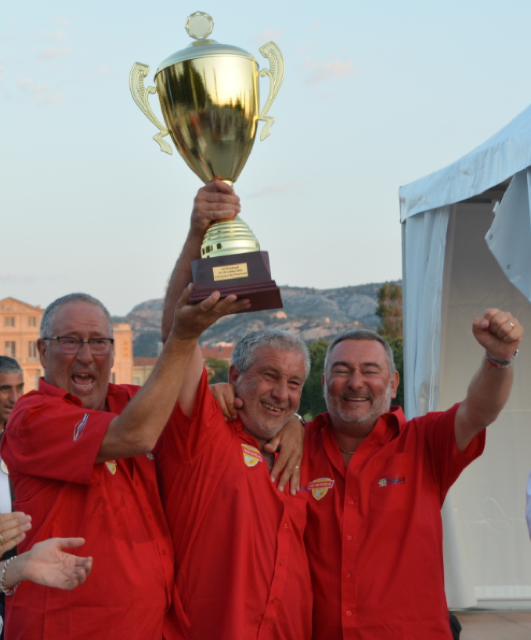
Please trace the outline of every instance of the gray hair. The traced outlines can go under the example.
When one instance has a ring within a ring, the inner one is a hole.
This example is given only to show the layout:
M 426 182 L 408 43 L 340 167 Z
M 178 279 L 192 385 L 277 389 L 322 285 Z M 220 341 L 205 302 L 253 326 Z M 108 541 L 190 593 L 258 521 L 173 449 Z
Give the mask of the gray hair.
M 288 332 L 277 329 L 265 329 L 249 333 L 236 344 L 232 355 L 231 362 L 241 374 L 245 373 L 252 364 L 254 360 L 254 355 L 257 349 L 268 346 L 287 351 L 292 351 L 301 353 L 304 357 L 305 373 L 305 380 L 308 376 L 310 371 L 310 358 L 307 346 L 301 338 Z
M 42 317 L 40 328 L 40 338 L 51 337 L 49 334 L 58 309 L 63 306 L 70 303 L 86 303 L 100 308 L 104 313 L 108 321 L 109 327 L 109 337 L 113 338 L 113 325 L 111 316 L 108 310 L 99 300 L 88 294 L 82 293 L 72 293 L 57 299 L 48 305 Z
M 19 373 L 23 375 L 23 371 L 18 362 L 14 359 L 10 357 L 6 356 L 0 356 L 0 374 L 6 374 Z
M 388 361 L 391 376 L 396 370 L 393 352 L 388 342 L 375 332 L 364 329 L 356 329 L 354 330 L 348 330 L 341 333 L 332 341 L 328 347 L 325 360 L 324 368 L 326 372 L 328 366 L 330 355 L 337 344 L 345 340 L 356 340 L 361 341 L 366 340 L 379 342 L 385 349 Z

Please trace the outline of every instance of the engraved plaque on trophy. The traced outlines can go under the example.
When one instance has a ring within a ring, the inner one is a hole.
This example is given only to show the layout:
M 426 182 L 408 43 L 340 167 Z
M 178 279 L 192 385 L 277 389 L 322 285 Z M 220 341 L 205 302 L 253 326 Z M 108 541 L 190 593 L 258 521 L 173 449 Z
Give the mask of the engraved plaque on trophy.
M 155 87 L 145 87 L 144 81 L 151 67 L 135 62 L 130 75 L 130 89 L 135 102 L 160 131 L 154 137 L 162 151 L 171 154 L 173 149 L 163 138 L 169 135 L 180 154 L 192 171 L 205 183 L 217 178 L 231 185 L 237 180 L 252 150 L 260 119 L 265 122 L 260 134 L 261 141 L 269 136 L 274 119 L 267 114 L 283 80 L 284 64 L 281 52 L 272 41 L 260 48 L 261 54 L 269 60 L 270 69 L 259 70 L 257 61 L 251 54 L 235 46 L 221 44 L 209 38 L 214 26 L 212 18 L 203 12 L 197 12 L 188 17 L 185 28 L 194 41 L 186 48 L 174 54 L 161 63 L 155 74 Z M 246 223 L 238 216 L 232 220 L 214 222 L 207 230 L 201 249 L 201 258 L 192 262 L 194 286 L 191 302 L 199 302 L 218 289 L 224 296 L 233 294 L 251 299 L 251 311 L 283 308 L 279 288 L 271 277 L 268 253 L 260 250 L 258 241 Z M 259 76 L 268 76 L 270 81 L 269 94 L 260 112 L 259 105 Z M 162 125 L 151 109 L 148 99 L 150 93 L 157 93 L 166 127 Z

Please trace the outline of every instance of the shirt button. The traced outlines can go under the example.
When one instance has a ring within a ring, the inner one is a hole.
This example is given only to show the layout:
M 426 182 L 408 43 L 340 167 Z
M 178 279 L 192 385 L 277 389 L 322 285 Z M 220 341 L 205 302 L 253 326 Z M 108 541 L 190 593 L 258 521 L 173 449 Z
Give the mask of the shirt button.
M 346 615 L 349 616 L 353 615 L 352 614 L 352 612 L 350 611 L 346 611 Z
M 346 538 L 349 542 L 350 541 L 352 540 L 352 535 L 347 535 Z
M 351 578 L 352 576 L 353 575 L 349 572 L 348 571 L 345 575 L 346 578 Z
M 290 527 L 289 526 L 286 522 L 284 525 L 284 529 L 285 527 L 286 529 Z
M 349 500 L 349 505 L 354 505 L 354 500 Z

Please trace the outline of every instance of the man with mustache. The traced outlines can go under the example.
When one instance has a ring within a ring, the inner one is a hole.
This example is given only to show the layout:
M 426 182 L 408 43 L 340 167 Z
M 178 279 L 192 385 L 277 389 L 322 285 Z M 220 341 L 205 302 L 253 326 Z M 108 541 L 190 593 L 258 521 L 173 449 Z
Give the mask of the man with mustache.
M 238 419 L 231 423 L 226 421 L 208 387 L 208 379 L 199 348 L 195 348 L 179 398 L 181 417 L 163 433 L 156 452 L 162 498 L 174 544 L 176 565 L 175 624 L 181 638 L 203 640 L 309 640 L 311 636 L 311 581 L 303 539 L 306 516 L 307 494 L 284 490 L 285 479 L 272 483 L 271 472 L 276 478 L 274 445 L 268 444 L 292 419 L 300 439 L 300 421 L 293 416 L 299 405 L 302 388 L 310 367 L 308 352 L 302 340 L 288 333 L 275 330 L 264 330 L 251 333 L 238 342 L 233 353 L 229 376 L 244 404 Z M 239 211 L 239 199 L 228 185 L 220 181 L 215 181 L 200 189 L 196 197 L 189 235 L 172 277 L 166 297 L 162 328 L 163 340 L 167 335 L 176 293 L 191 276 L 191 260 L 199 257 L 205 230 L 212 220 L 234 217 Z M 283 466 L 277 457 L 276 468 Z
M 496 419 L 509 397 L 513 375 L 512 365 L 524 330 L 511 313 L 489 308 L 482 318 L 475 318 L 472 327 L 474 337 L 486 353 L 480 368 L 470 385 L 465 400 L 444 412 L 431 413 L 407 422 L 400 407 L 390 407 L 400 381 L 389 345 L 375 333 L 362 330 L 349 331 L 337 337 L 329 346 L 322 380 L 328 411 L 306 427 L 305 462 L 309 467 L 309 514 L 305 539 L 311 568 L 314 599 L 313 640 L 452 640 L 444 589 L 441 508 L 447 492 L 464 468 L 483 452 L 485 428 Z
M 154 457 L 151 452 L 172 413 L 199 335 L 221 317 L 244 308 L 232 295 L 220 302 L 218 292 L 195 307 L 187 304 L 192 289 L 187 289 L 173 307 L 167 341 L 151 376 L 142 388 L 109 383 L 114 360 L 112 320 L 106 308 L 94 297 L 81 293 L 67 295 L 50 304 L 43 315 L 38 349 L 45 374 L 38 388 L 20 399 L 10 417 L 2 443 L 2 453 L 14 485 L 16 506 L 31 516 L 32 527 L 18 547 L 22 551 L 47 538 L 73 536 L 87 539 L 83 550 L 95 559 L 91 579 L 81 588 L 69 593 L 25 582 L 7 600 L 6 636 L 11 640 L 147 640 L 174 640 L 174 630 L 167 614 L 172 598 L 174 568 L 172 544 L 158 491 Z

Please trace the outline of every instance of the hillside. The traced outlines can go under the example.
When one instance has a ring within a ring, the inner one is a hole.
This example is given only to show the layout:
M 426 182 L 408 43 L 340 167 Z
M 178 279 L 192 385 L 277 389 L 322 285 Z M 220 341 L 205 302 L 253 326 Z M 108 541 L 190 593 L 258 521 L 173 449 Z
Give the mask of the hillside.
M 312 288 L 292 287 L 280 287 L 285 307 L 281 310 L 241 314 L 223 318 L 204 334 L 200 344 L 207 346 L 211 346 L 220 342 L 234 342 L 244 335 L 251 331 L 267 327 L 272 327 L 297 333 L 307 342 L 319 339 L 329 339 L 341 331 L 355 326 L 360 327 L 375 328 L 380 324 L 375 312 L 377 305 L 377 292 L 383 283 L 373 283 L 364 285 L 322 290 Z M 147 357 L 156 355 L 159 341 L 163 299 L 154 299 L 142 303 L 134 307 L 131 312 L 124 317 L 114 319 L 131 323 L 134 333 L 134 357 Z

